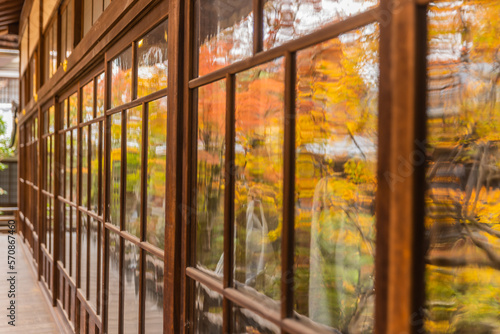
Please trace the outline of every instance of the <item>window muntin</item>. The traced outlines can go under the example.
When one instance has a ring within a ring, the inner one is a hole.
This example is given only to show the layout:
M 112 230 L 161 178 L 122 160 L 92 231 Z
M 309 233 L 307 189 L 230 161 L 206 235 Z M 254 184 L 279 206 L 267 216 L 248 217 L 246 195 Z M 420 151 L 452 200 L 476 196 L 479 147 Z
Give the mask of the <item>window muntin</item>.
M 425 328 L 428 333 L 496 331 L 500 326 L 498 316 L 498 303 L 494 300 L 500 292 L 500 274 L 498 270 L 499 223 L 498 216 L 500 149 L 500 108 L 498 82 L 498 37 L 499 26 L 498 15 L 500 4 L 496 1 L 471 3 L 436 1 L 429 5 L 427 13 L 428 44 L 427 65 L 427 141 L 421 144 L 426 154 L 420 158 L 427 158 L 425 227 L 427 239 L 425 277 L 426 281 Z
M 223 265 L 221 258 L 223 251 L 224 221 L 224 201 L 225 185 L 224 168 L 225 158 L 226 100 L 226 86 L 225 81 L 219 81 L 202 87 L 197 90 L 198 99 L 197 114 L 197 194 L 197 240 L 196 263 L 197 267 L 211 270 L 218 276 L 222 277 Z
M 111 97 L 110 106 L 111 108 L 116 107 L 131 101 L 132 97 L 132 51 L 131 47 L 129 47 L 110 62 L 111 82 Z
M 164 249 L 165 220 L 165 201 L 166 195 L 165 191 L 166 177 L 167 149 L 167 96 L 148 103 L 148 122 L 147 126 L 148 130 L 147 155 L 147 178 L 146 229 L 146 241 L 155 246 Z
M 199 76 L 202 76 L 228 65 L 251 56 L 253 48 L 253 25 L 254 15 L 251 1 L 231 1 L 234 6 L 229 6 L 227 2 L 222 0 L 208 1 L 196 0 L 194 3 L 196 28 L 197 34 L 196 38 L 197 58 L 194 65 L 198 70 Z
M 150 94 L 167 87 L 168 77 L 168 61 L 167 42 L 168 20 L 166 20 L 160 24 L 135 43 L 137 58 L 137 97 L 139 98 Z

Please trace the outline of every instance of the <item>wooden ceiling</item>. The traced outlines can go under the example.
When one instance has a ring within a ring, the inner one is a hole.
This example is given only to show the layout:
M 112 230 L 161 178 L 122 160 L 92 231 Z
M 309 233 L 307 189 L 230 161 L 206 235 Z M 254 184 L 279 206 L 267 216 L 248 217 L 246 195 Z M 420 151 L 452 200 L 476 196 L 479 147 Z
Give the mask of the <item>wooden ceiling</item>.
M 18 48 L 18 44 L 19 24 L 21 12 L 24 2 L 24 0 L 0 0 L 0 48 L 16 49 Z

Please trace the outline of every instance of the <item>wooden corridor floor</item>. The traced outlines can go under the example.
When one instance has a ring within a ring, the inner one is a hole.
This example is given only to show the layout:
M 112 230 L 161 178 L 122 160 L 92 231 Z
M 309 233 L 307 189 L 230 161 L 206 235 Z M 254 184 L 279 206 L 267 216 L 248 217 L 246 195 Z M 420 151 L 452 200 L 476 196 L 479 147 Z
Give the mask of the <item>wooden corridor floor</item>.
M 65 332 L 55 321 L 55 312 L 48 303 L 47 298 L 42 292 L 30 263 L 31 259 L 26 246 L 21 246 L 22 240 L 18 234 L 14 235 L 16 239 L 15 268 L 16 275 L 15 301 L 16 313 L 15 328 L 8 324 L 10 320 L 7 316 L 10 303 L 15 298 L 9 299 L 8 294 L 11 285 L 7 280 L 11 275 L 7 274 L 10 270 L 8 267 L 8 234 L 4 233 L 0 233 L 0 333 L 25 333 L 56 334 Z

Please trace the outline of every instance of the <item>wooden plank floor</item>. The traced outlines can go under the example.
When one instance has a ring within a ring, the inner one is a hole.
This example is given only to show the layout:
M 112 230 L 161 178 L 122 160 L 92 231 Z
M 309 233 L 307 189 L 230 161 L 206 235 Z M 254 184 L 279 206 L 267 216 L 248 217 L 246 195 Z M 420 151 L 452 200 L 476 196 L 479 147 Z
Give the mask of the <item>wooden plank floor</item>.
M 22 241 L 19 235 L 15 233 L 16 243 L 16 252 L 15 256 L 16 264 L 16 294 L 15 298 L 16 312 L 15 328 L 8 324 L 7 309 L 10 302 L 8 294 L 10 284 L 7 280 L 9 271 L 7 262 L 8 244 L 7 234 L 3 233 L 0 236 L 0 333 L 32 333 L 49 334 L 62 333 L 54 319 L 53 312 L 38 284 L 31 265 L 28 261 L 32 261 L 31 254 L 25 254 L 26 247 L 19 245 Z

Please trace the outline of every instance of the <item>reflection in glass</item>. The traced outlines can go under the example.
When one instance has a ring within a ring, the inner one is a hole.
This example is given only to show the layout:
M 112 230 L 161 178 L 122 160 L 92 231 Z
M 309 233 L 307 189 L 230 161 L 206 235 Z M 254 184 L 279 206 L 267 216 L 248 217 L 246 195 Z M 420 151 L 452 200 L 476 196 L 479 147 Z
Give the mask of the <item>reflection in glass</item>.
M 84 296 L 88 295 L 87 294 L 87 275 L 88 243 L 88 231 L 89 233 L 88 224 L 88 216 L 85 214 L 81 214 L 80 239 L 80 287 Z
M 62 122 L 62 129 L 66 129 L 68 126 L 68 99 L 65 99 L 61 104 Z
M 90 209 L 96 213 L 98 213 L 98 200 L 100 189 L 98 186 L 99 164 L 99 128 L 102 123 L 94 123 L 90 125 L 91 135 L 91 148 L 90 158 L 91 156 L 90 165 Z
M 65 198 L 69 200 L 71 196 L 71 177 L 72 173 L 71 166 L 71 160 L 73 156 L 71 148 L 72 140 L 72 131 L 67 131 L 65 136 L 66 140 L 65 145 L 65 154 L 66 162 L 65 169 L 66 167 L 65 176 Z
M 197 239 L 196 260 L 197 266 L 206 268 L 214 272 L 218 277 L 223 275 L 223 255 L 224 217 L 224 174 L 225 142 L 226 92 L 225 81 L 220 81 L 198 88 L 198 129 L 197 134 L 198 138 L 197 167 Z
M 197 60 L 199 76 L 207 74 L 237 61 L 248 57 L 252 55 L 253 42 L 253 24 L 252 1 L 229 0 L 231 1 L 220 0 L 204 1 L 196 0 L 194 5 L 195 7 L 195 22 L 199 25 L 197 29 L 198 59 Z
M 165 222 L 165 200 L 166 178 L 166 157 L 167 149 L 166 145 L 167 125 L 167 96 L 149 103 L 148 108 L 148 126 L 147 187 L 147 220 L 146 241 L 164 250 Z
M 132 79 L 131 75 L 132 63 L 132 48 L 128 48 L 110 62 L 111 80 L 111 108 L 118 106 L 131 101 L 131 91 Z
M 168 66 L 167 43 L 167 39 L 168 21 L 166 20 L 151 31 L 136 43 L 138 64 L 137 69 L 137 94 L 139 98 L 147 95 L 167 87 L 167 72 Z
M 82 102 L 81 101 L 82 109 L 82 122 L 86 122 L 93 119 L 94 94 L 94 81 L 92 80 L 82 88 L 81 96 Z
M 89 302 L 97 311 L 97 285 L 99 281 L 97 273 L 98 265 L 98 254 L 100 247 L 98 236 L 98 228 L 99 222 L 93 218 L 89 217 L 90 228 L 89 239 L 90 237 L 89 244 Z
M 122 139 L 121 141 L 122 133 L 122 113 L 115 113 L 110 118 L 111 127 L 110 136 L 111 137 L 110 144 L 110 180 L 109 184 L 110 208 L 109 213 L 110 211 L 109 221 L 116 226 L 120 226 L 120 200 L 121 176 L 121 153 Z
M 334 328 L 344 333 L 372 332 L 373 328 L 375 229 L 375 195 L 376 189 L 378 66 L 378 26 L 371 25 L 301 51 L 297 52 L 296 132 L 295 226 L 296 230 L 295 259 L 295 310 L 312 320 Z
M 74 246 L 76 250 L 76 245 L 72 245 L 72 239 L 71 216 L 71 206 L 67 204 L 64 204 L 64 216 L 65 236 L 64 234 L 65 240 L 65 262 L 64 262 L 66 270 L 71 276 L 72 270 L 71 255 Z
M 164 288 L 163 284 L 164 270 L 164 264 L 163 260 L 157 257 L 146 253 L 145 264 L 145 311 L 145 333 L 163 333 L 163 304 Z
M 97 75 L 96 81 L 97 79 L 96 96 L 96 117 L 101 117 L 104 113 L 104 103 L 105 83 L 105 74 L 103 71 L 103 73 L 98 76 Z
M 194 296 L 195 310 L 194 318 L 195 324 L 195 334 L 215 333 L 223 333 L 222 328 L 223 321 L 222 304 L 223 299 L 221 295 L 196 281 L 195 286 L 195 298 Z
M 89 166 L 88 162 L 89 162 L 88 158 L 89 146 L 89 126 L 82 127 L 81 136 L 81 191 L 80 195 L 81 201 L 81 206 L 86 207 L 88 206 L 88 180 Z
M 127 122 L 126 133 L 126 174 L 125 207 L 125 229 L 133 235 L 140 237 L 140 217 L 141 195 L 141 164 L 142 130 L 142 105 L 126 111 Z
M 77 103 L 77 92 L 69 97 L 69 117 L 70 127 L 75 126 L 78 124 L 77 113 L 78 104 Z
M 280 300 L 281 269 L 280 262 L 280 251 L 282 216 L 283 179 L 284 93 L 284 62 L 282 57 L 274 61 L 256 67 L 236 75 L 235 146 L 235 238 L 235 279 L 251 288 L 243 291 L 250 292 L 256 290 L 278 301 Z
M 55 127 L 55 110 L 54 106 L 51 106 L 49 109 L 48 114 L 49 112 L 49 133 L 54 133 Z
M 375 0 L 362 1 L 342 0 L 291 0 L 287 1 L 279 0 L 265 0 L 264 9 L 264 49 L 266 50 L 305 35 L 321 28 L 330 23 L 340 21 L 352 16 L 368 10 L 376 6 L 379 1 Z
M 279 327 L 273 323 L 261 317 L 247 309 L 241 307 L 233 306 L 234 322 L 235 329 L 234 334 L 244 334 L 248 333 L 257 334 L 277 334 L 281 333 Z
M 108 288 L 108 333 L 113 334 L 118 333 L 119 309 L 119 281 L 120 245 L 120 238 L 116 233 L 106 230 L 109 235 L 109 245 L 108 260 L 109 276 L 107 284 Z
M 425 330 L 429 333 L 495 333 L 500 330 L 500 304 L 498 298 L 500 294 L 500 138 L 499 39 L 500 23 L 499 19 L 500 1 L 468 2 L 439 2 L 429 4 L 428 11 L 429 46 L 427 60 L 427 139 L 425 147 L 428 163 L 425 225 L 427 230 L 426 269 L 426 289 Z
M 77 261 L 76 263 L 77 255 L 77 250 L 76 252 L 77 246 L 77 222 L 78 222 L 77 217 L 77 210 L 74 208 L 72 208 L 71 213 L 71 221 L 72 231 L 71 236 L 72 240 L 71 263 L 72 272 L 71 270 L 71 277 L 76 284 L 76 271 Z
M 71 185 L 72 189 L 71 193 L 72 193 L 71 198 L 72 202 L 76 203 L 77 183 L 77 154 L 76 156 L 77 150 L 77 129 L 74 129 L 72 135 L 72 160 L 71 164 L 72 174 L 71 172 L 72 178 Z
M 139 300 L 139 248 L 134 244 L 124 239 L 124 264 L 123 268 L 124 296 L 124 313 L 123 315 L 124 333 L 132 333 L 136 334 L 138 332 Z

